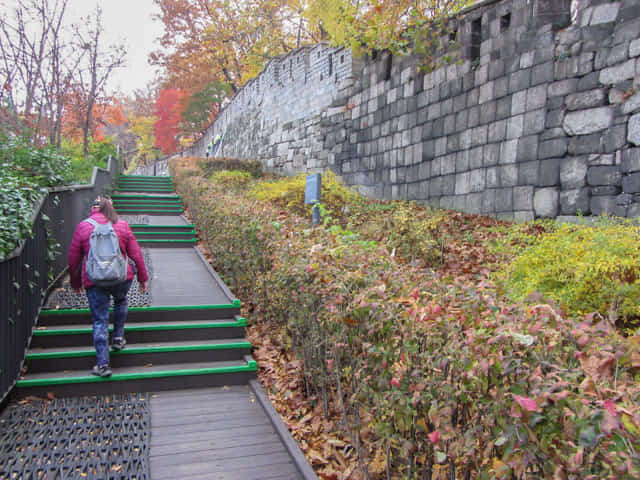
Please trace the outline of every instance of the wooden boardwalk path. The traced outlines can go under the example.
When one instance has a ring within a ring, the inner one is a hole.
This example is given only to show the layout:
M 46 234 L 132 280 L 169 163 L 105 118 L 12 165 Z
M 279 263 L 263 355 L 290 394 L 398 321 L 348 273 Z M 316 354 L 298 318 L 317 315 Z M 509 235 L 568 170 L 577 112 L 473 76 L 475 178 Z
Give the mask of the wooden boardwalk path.
M 132 392 L 149 392 L 149 423 L 143 429 L 145 438 L 151 438 L 148 447 L 148 478 L 153 480 L 172 479 L 266 479 L 317 479 L 311 467 L 274 409 L 256 378 L 257 365 L 250 355 L 251 344 L 244 338 L 245 319 L 239 315 L 241 303 L 231 292 L 196 247 L 193 226 L 180 214 L 182 207 L 150 204 L 146 193 L 137 207 L 128 196 L 121 195 L 115 208 L 145 222 L 130 222 L 144 249 L 151 265 L 150 302 L 145 307 L 130 307 L 125 332 L 128 347 L 111 355 L 112 376 L 104 380 L 89 374 L 95 359 L 91 338 L 91 317 L 88 309 L 64 308 L 42 312 L 27 356 L 26 375 L 18 381 L 16 397 L 32 395 L 61 397 L 102 396 Z M 141 180 L 127 178 L 130 188 L 138 188 Z M 154 201 L 176 202 L 173 197 Z M 180 234 L 192 238 L 176 239 Z M 135 461 L 147 463 L 142 456 Z M 85 475 L 72 478 L 92 478 Z
M 299 479 L 303 478 L 256 396 L 247 385 L 222 388 L 161 392 L 151 395 L 151 422 L 150 470 L 152 480 L 175 479 L 247 479 Z

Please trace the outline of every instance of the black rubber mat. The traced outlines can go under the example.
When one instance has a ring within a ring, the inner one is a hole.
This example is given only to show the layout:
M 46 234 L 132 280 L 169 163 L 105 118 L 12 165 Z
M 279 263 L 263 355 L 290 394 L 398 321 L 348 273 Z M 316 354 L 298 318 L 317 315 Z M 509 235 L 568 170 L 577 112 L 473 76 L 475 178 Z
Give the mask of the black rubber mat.
M 43 309 L 74 309 L 89 308 L 88 300 L 84 291 L 78 295 L 71 287 L 68 275 L 63 281 L 62 286 L 52 291 Z M 139 285 L 135 278 L 128 293 L 128 305 L 131 307 L 146 307 L 151 306 L 152 299 L 150 287 L 145 293 L 140 292 Z M 150 278 L 152 278 L 153 267 L 149 250 L 145 248 L 142 251 L 146 267 Z
M 57 480 L 70 479 L 90 479 L 141 480 L 149 478 L 150 411 L 148 394 L 116 394 L 108 396 L 65 398 L 50 401 L 35 399 L 9 405 L 0 417 L 0 478 L 9 480 L 26 479 Z
M 145 215 L 119 215 L 119 218 L 121 218 L 126 221 L 131 225 L 145 225 L 149 224 L 150 220 L 149 221 L 149 216 Z

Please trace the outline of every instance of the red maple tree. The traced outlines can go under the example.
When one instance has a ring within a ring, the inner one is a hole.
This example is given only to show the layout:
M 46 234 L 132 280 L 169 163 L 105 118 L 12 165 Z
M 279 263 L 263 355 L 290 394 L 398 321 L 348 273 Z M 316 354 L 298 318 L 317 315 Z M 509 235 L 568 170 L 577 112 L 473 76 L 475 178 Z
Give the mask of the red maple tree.
M 157 121 L 154 125 L 154 132 L 156 140 L 156 146 L 161 149 L 164 154 L 170 154 L 175 152 L 178 147 L 178 141 L 179 125 L 182 120 L 182 103 L 184 95 L 180 90 L 173 88 L 161 89 L 155 104 Z

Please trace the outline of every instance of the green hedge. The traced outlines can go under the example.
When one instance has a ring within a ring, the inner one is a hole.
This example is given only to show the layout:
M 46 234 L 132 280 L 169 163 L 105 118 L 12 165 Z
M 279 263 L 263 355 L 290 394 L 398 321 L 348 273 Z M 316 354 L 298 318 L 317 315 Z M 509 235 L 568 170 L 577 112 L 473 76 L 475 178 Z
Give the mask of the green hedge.
M 192 167 L 188 176 L 178 173 L 188 162 L 171 165 L 179 191 L 220 272 L 235 292 L 254 311 L 250 317 L 278 323 L 285 329 L 303 368 L 309 395 L 317 398 L 318 405 L 337 404 L 344 429 L 350 433 L 358 456 L 372 478 L 505 478 L 636 478 L 640 472 L 640 390 L 637 380 L 640 364 L 637 338 L 625 339 L 607 323 L 569 321 L 549 304 L 509 303 L 500 298 L 487 281 L 475 282 L 464 276 L 438 279 L 431 270 L 399 260 L 382 244 L 336 226 L 308 229 L 308 220 L 210 183 Z

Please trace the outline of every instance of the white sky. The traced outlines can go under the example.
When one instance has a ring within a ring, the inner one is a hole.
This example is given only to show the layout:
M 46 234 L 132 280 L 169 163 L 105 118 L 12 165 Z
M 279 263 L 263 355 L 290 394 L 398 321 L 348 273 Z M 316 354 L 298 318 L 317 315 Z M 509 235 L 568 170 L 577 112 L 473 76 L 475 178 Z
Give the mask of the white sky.
M 105 45 L 116 43 L 123 43 L 127 51 L 125 66 L 113 72 L 107 90 L 111 92 L 118 91 L 130 96 L 136 89 L 144 88 L 155 76 L 155 68 L 148 64 L 148 55 L 159 47 L 157 39 L 163 32 L 162 22 L 152 19 L 153 13 L 160 13 L 159 8 L 150 0 L 69 0 L 65 15 L 66 23 L 74 22 L 94 11 L 97 4 L 101 5 L 103 12 L 103 25 L 105 32 Z M 4 9 L 15 5 L 17 0 L 0 0 L 0 8 Z

